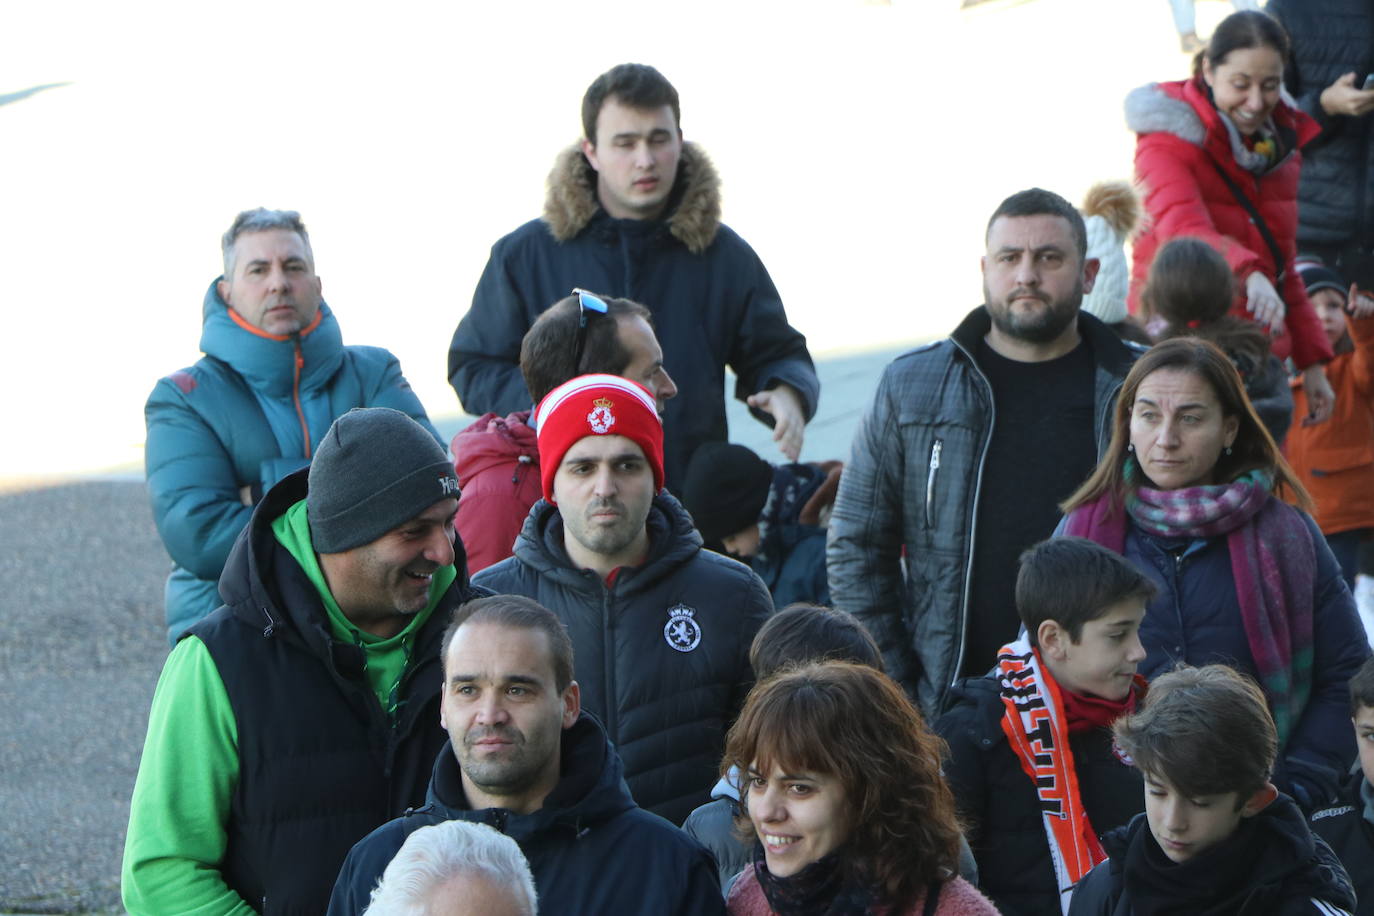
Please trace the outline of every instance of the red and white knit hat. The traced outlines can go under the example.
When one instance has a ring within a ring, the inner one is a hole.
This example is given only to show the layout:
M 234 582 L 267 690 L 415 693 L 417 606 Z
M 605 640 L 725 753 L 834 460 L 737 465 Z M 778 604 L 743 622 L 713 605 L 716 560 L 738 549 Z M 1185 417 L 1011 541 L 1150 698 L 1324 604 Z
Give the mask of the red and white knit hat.
M 644 386 L 621 377 L 605 374 L 591 374 L 575 378 L 553 389 L 537 406 L 534 417 L 537 434 L 543 497 L 554 503 L 553 488 L 555 474 L 567 451 L 577 442 L 590 436 L 622 435 L 639 445 L 652 469 L 656 492 L 663 487 L 663 430 L 653 397 Z

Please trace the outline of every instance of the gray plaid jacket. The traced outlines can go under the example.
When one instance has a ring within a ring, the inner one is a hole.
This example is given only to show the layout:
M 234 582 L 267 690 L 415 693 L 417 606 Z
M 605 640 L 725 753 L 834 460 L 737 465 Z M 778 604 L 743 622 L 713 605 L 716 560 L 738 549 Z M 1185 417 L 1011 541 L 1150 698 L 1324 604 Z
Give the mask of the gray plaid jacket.
M 991 323 L 982 306 L 971 312 L 950 337 L 903 354 L 886 367 L 873 401 L 857 430 L 829 526 L 827 569 L 834 605 L 857 615 L 878 642 L 888 671 L 931 718 L 938 713 L 946 692 L 962 665 L 980 483 L 996 415 L 990 384 L 972 356 Z M 1094 432 L 1102 455 L 1111 435 L 1111 411 L 1128 369 L 1144 348 L 1121 342 L 1110 328 L 1087 313 L 1079 313 L 1079 330 L 1090 344 L 1096 364 Z

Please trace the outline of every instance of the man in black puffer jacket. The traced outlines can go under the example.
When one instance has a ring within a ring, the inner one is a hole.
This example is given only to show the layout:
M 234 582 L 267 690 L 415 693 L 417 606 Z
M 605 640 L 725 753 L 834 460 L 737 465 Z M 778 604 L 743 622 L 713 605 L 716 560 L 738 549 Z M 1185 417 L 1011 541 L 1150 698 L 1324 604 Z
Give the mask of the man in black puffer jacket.
M 1367 0 L 1271 0 L 1266 11 L 1283 23 L 1293 46 L 1284 74 L 1285 87 L 1295 96 L 1300 107 L 1319 122 L 1323 132 L 1304 148 L 1299 193 L 1299 251 L 1320 256 L 1326 264 L 1365 289 L 1374 288 L 1374 89 L 1363 89 L 1367 76 L 1374 72 L 1374 6 Z
M 681 830 L 637 807 L 624 787 L 621 762 L 597 721 L 580 710 L 580 686 L 573 679 L 573 648 L 565 629 L 551 612 L 525 597 L 502 595 L 470 602 L 459 609 L 443 639 L 444 694 L 441 716 L 452 743 L 437 756 L 426 804 L 380 827 L 353 848 L 339 873 L 328 916 L 359 916 L 368 906 L 370 892 L 408 836 L 420 828 L 454 819 L 486 824 L 514 839 L 528 861 L 539 895 L 539 912 L 545 915 L 594 913 L 719 914 L 724 911 L 713 862 L 705 850 Z
M 762 579 L 740 563 L 705 550 L 688 514 L 663 488 L 662 427 L 647 389 L 627 380 L 605 375 L 579 377 L 550 392 L 535 411 L 544 499 L 534 505 L 510 558 L 481 572 L 473 581 L 498 593 L 527 595 L 557 614 L 569 631 L 578 656 L 583 707 L 599 717 L 623 758 L 630 790 L 638 804 L 679 824 L 697 806 L 709 800 L 727 731 L 753 680 L 747 652 L 755 634 L 773 607 Z

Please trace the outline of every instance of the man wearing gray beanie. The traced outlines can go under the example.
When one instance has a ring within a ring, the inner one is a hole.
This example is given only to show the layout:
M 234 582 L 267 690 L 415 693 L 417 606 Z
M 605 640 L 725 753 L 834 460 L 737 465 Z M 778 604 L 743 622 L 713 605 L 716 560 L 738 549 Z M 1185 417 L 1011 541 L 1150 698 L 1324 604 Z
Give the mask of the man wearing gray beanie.
M 448 739 L 439 722 L 439 643 L 454 607 L 487 591 L 469 586 L 464 548 L 452 526 L 460 492 L 451 461 L 429 431 L 399 410 L 357 407 L 334 420 L 308 468 L 288 476 L 266 493 L 231 552 L 218 588 L 225 605 L 186 631 L 168 658 L 157 688 L 132 803 L 123 864 L 123 903 L 132 914 L 182 911 L 324 912 L 336 874 L 349 848 L 371 830 L 424 800 L 431 766 Z

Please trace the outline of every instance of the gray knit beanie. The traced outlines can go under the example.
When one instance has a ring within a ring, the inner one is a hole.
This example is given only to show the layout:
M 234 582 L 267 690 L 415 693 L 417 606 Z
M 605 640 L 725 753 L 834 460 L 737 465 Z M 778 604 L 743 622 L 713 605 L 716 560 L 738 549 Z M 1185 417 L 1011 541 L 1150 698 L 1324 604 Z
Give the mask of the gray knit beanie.
M 443 498 L 457 498 L 460 493 L 454 467 L 433 435 L 405 413 L 389 408 L 354 408 L 336 419 L 316 450 L 308 475 L 307 514 L 313 547 L 319 553 L 338 553 L 372 542 L 395 527 L 415 517 Z

